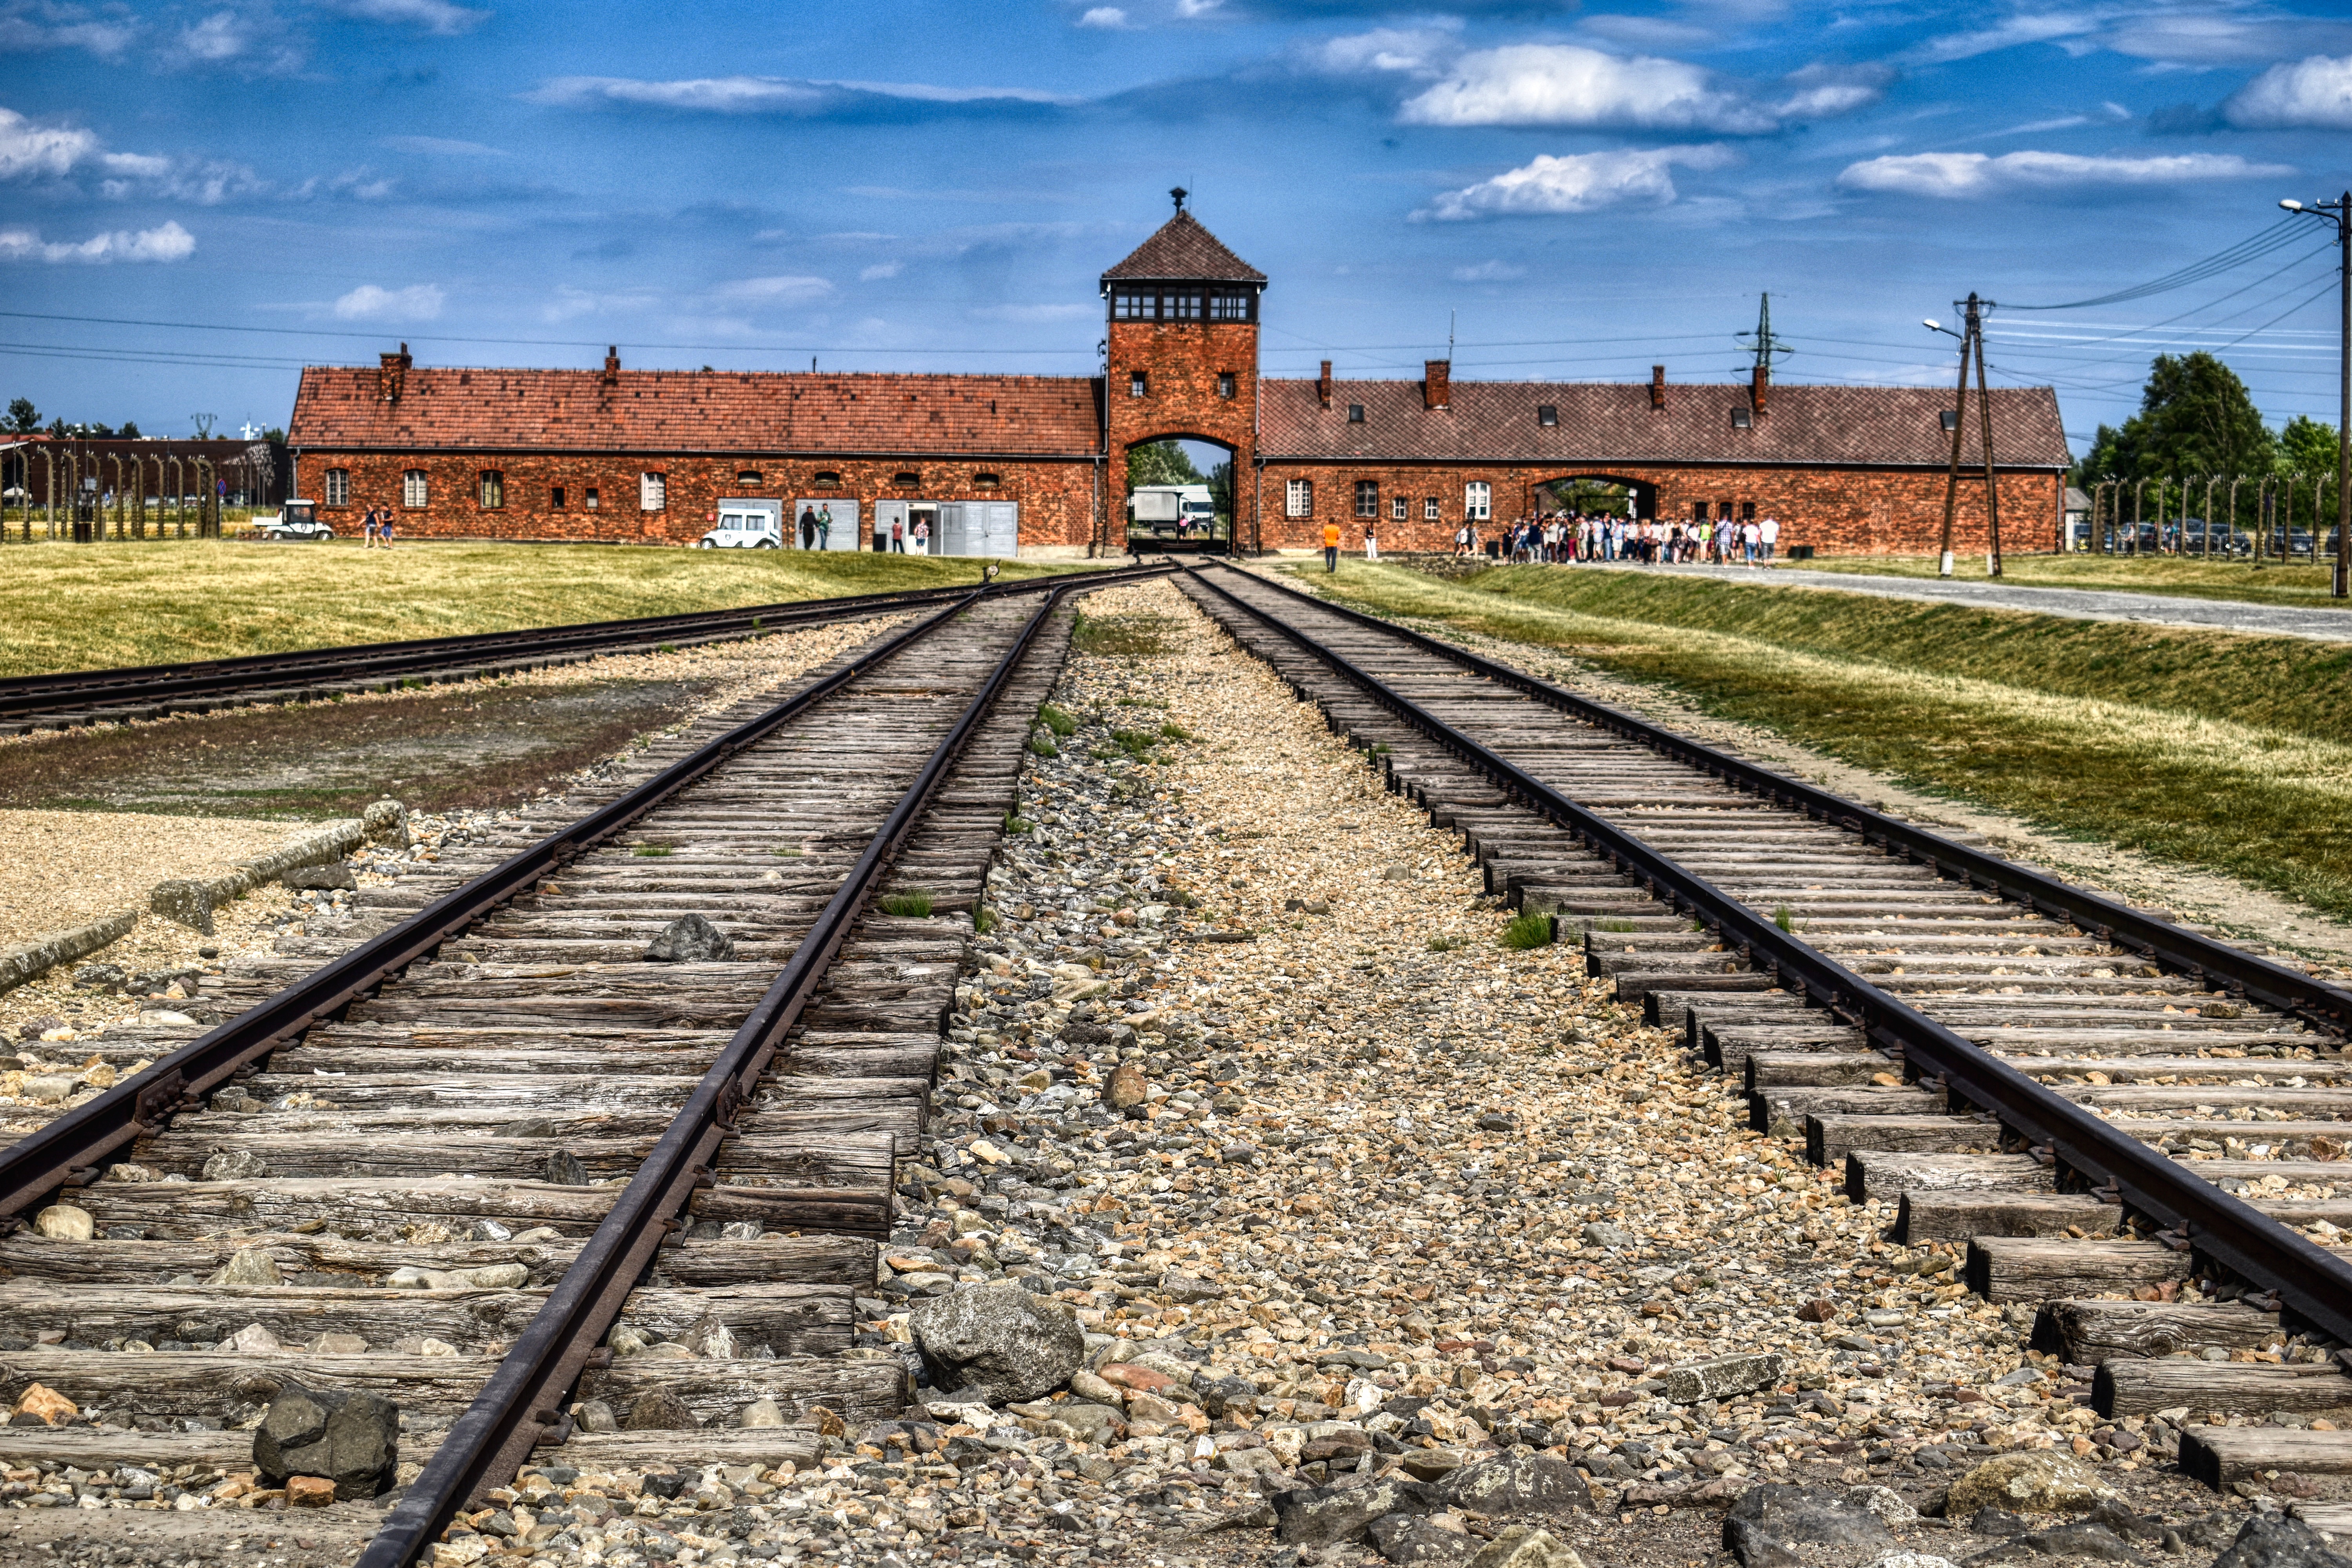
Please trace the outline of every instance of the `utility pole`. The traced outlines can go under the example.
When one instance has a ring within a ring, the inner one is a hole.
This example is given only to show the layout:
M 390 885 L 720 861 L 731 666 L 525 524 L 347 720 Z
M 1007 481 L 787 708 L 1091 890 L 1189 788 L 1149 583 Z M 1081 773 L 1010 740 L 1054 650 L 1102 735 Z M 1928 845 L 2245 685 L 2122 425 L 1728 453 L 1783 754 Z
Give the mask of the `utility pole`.
M 2002 574 L 1993 426 L 1980 317 L 1973 294 L 1969 301 L 1969 331 L 1974 342 L 1989 527 L 1988 575 L 1998 579 Z
M 1939 558 L 1939 576 L 1949 578 L 1954 573 L 1953 540 L 1961 457 L 1964 443 L 1970 362 L 1973 354 L 1979 385 L 1985 480 L 1991 549 L 1989 568 L 1992 575 L 2000 575 L 1997 496 L 1995 488 L 1989 389 L 1985 384 L 1981 326 L 1983 312 L 1993 306 L 1972 292 L 1964 302 L 1954 302 L 1964 314 L 1964 330 L 1956 332 L 1930 318 L 1922 323 L 1929 329 L 1960 341 L 1960 361 Z
M 2333 223 L 2338 233 L 2340 288 L 2339 389 L 2336 547 L 2331 595 L 2339 599 L 2352 595 L 2352 190 L 2346 190 L 2336 201 L 2306 205 L 2291 199 L 2280 202 L 2283 208 Z M 2319 525 L 2315 504 L 2315 535 Z

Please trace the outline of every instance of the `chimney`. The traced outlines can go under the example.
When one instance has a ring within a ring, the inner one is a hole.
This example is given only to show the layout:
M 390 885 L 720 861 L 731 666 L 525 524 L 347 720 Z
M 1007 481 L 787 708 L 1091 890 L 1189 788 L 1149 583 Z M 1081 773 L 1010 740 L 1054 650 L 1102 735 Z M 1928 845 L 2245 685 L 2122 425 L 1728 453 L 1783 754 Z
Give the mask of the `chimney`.
M 1424 361 L 1424 407 L 1431 410 L 1444 410 L 1450 407 L 1450 360 L 1433 360 Z
M 1650 388 L 1651 407 L 1654 410 L 1663 410 L 1666 407 L 1665 386 L 1665 366 L 1656 363 L 1653 368 Z
M 620 364 L 616 345 L 609 345 L 604 363 L 602 379 L 604 384 L 608 387 L 616 385 Z
M 404 389 L 404 376 L 413 363 L 407 345 L 404 342 L 397 353 L 380 353 L 379 378 L 378 384 L 380 400 L 387 404 L 396 404 Z
M 1318 398 L 1322 407 L 1328 408 L 1332 403 L 1332 361 L 1320 361 L 1320 371 L 1318 383 Z
M 1760 361 L 1753 367 L 1751 383 L 1751 395 L 1753 409 L 1756 414 L 1760 415 L 1766 411 L 1769 384 L 1769 364 Z

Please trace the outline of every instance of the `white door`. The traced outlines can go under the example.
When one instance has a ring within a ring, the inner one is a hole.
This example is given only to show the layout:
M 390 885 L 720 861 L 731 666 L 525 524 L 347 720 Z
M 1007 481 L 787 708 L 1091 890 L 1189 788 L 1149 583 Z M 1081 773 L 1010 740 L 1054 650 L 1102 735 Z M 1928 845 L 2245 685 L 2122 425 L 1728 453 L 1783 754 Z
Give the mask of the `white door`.
M 823 530 L 825 549 L 836 552 L 856 552 L 866 548 L 860 503 L 853 499 L 835 499 L 819 508 L 820 520 L 824 520 L 829 509 L 831 521 L 829 528 Z
M 975 552 L 989 556 L 1012 559 L 1018 553 L 1018 503 L 989 502 L 977 505 L 971 510 L 985 512 L 984 533 Z
M 877 502 L 874 510 L 872 533 L 872 548 L 877 552 L 887 552 L 892 551 L 894 527 L 898 531 L 897 538 L 900 548 L 907 548 L 905 531 L 908 525 L 907 502 L 882 500 Z
M 959 556 L 972 553 L 967 542 L 966 514 L 969 509 L 967 503 L 943 503 L 939 506 L 933 542 L 933 553 L 945 556 Z

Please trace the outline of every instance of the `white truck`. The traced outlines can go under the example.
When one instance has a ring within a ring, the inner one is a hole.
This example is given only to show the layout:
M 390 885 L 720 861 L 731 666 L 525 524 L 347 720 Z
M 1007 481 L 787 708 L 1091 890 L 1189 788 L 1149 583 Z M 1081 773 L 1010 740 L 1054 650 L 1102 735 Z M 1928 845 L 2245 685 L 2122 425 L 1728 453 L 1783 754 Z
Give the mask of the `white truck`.
M 1207 484 L 1138 486 L 1131 493 L 1129 503 L 1130 521 L 1149 527 L 1156 536 L 1172 526 L 1180 537 L 1195 531 L 1207 532 L 1213 531 L 1216 510 Z

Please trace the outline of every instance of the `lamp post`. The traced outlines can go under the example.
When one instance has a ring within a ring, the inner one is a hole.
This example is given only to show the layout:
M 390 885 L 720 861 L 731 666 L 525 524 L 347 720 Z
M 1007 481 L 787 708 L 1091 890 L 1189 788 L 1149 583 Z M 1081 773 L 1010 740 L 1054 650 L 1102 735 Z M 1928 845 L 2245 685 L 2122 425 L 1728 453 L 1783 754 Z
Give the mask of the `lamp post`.
M 2287 211 L 2316 217 L 2336 226 L 2339 248 L 2340 304 L 2338 458 L 2336 496 L 2336 562 L 2331 594 L 2337 598 L 2352 597 L 2352 556 L 2347 556 L 2347 548 L 2352 548 L 2352 190 L 2346 190 L 2336 201 L 2307 204 L 2284 199 L 2279 205 Z M 2316 556 L 2318 521 L 2315 506 L 2315 552 Z
M 1979 301 L 1973 292 L 1965 304 L 1964 331 L 1954 331 L 1930 317 L 1921 323 L 1929 330 L 1958 340 L 1960 345 L 1960 361 L 1952 429 L 1952 441 L 1939 552 L 1939 577 L 1949 578 L 1954 574 L 1954 531 L 1959 468 L 1964 438 L 1971 351 L 1976 345 L 1979 321 Z

